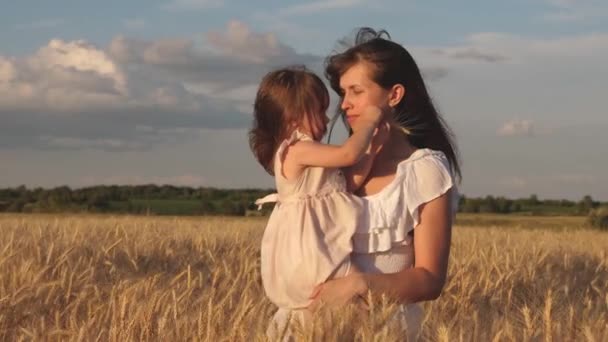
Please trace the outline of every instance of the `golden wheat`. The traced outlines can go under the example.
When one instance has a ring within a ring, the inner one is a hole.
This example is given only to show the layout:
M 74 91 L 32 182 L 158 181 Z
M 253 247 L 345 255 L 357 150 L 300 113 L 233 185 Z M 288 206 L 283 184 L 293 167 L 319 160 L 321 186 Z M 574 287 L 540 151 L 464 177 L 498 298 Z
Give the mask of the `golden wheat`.
M 0 340 L 106 341 L 213 341 L 264 340 L 264 333 L 275 308 L 264 296 L 259 273 L 259 244 L 265 222 L 263 218 L 181 218 L 80 215 L 0 215 Z M 552 341 L 573 340 L 608 341 L 608 263 L 606 255 L 608 234 L 584 229 L 540 229 L 455 226 L 448 284 L 439 300 L 423 304 L 426 312 L 422 339 L 442 341 Z M 400 339 L 385 327 L 395 306 L 384 299 L 364 318 L 353 308 L 324 312 L 315 319 L 314 328 L 299 331 L 299 339 L 307 341 L 330 340 L 390 341 Z

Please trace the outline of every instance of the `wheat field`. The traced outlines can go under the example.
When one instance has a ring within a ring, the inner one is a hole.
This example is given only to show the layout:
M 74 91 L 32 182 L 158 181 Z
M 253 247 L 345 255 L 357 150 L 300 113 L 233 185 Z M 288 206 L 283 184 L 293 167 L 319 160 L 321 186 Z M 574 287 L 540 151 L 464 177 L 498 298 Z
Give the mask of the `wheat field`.
M 267 323 L 275 308 L 264 296 L 259 273 L 259 244 L 265 222 L 264 218 L 224 218 L 220 217 L 190 218 L 79 215 L 0 215 L 0 341 L 263 341 Z M 566 225 L 534 227 L 534 221 L 510 227 L 457 225 L 454 229 L 448 282 L 439 300 L 424 303 L 425 317 L 421 339 L 435 341 L 608 341 L 608 234 L 587 229 L 569 221 Z M 301 334 L 301 340 L 389 341 L 399 339 L 383 324 L 394 308 L 392 304 L 378 299 L 365 320 L 351 308 L 319 314 L 315 329 Z

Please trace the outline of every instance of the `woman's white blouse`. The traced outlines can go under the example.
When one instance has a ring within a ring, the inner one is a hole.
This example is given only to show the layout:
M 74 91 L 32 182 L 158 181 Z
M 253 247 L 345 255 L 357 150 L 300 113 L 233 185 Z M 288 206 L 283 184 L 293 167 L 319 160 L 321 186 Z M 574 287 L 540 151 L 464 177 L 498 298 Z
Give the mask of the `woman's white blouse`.
M 444 194 L 450 189 L 454 187 L 452 194 L 452 208 L 454 214 L 458 204 L 458 196 L 448 160 L 443 152 L 429 149 L 418 149 L 407 159 L 398 164 L 395 177 L 389 184 L 378 193 L 364 197 L 366 217 L 362 224 L 358 225 L 353 241 L 354 252 L 367 254 L 389 251 L 394 245 L 406 245 L 411 243 L 411 237 L 407 234 L 416 227 L 420 220 L 419 210 L 420 206 Z

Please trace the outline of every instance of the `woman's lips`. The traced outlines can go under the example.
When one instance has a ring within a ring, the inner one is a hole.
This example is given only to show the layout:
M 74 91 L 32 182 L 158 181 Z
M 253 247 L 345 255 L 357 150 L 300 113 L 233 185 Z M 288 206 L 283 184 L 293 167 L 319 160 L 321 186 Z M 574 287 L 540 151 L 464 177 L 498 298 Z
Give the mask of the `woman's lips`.
M 360 115 L 347 115 L 346 120 L 350 123 L 354 122 L 359 116 Z

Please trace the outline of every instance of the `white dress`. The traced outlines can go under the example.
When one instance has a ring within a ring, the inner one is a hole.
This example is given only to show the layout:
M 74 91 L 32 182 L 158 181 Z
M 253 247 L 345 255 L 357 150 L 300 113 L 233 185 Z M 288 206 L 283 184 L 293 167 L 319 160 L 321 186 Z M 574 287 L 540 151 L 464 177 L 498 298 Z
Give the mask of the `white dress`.
M 273 325 L 281 331 L 290 316 L 303 322 L 307 313 L 306 309 L 312 301 L 310 297 L 315 286 L 335 277 L 343 277 L 349 273 L 351 264 L 350 256 L 353 250 L 352 236 L 364 217 L 363 200 L 346 191 L 346 182 L 340 170 L 335 168 L 307 167 L 297 179 L 288 180 L 282 176 L 282 160 L 287 147 L 301 140 L 313 140 L 308 136 L 296 130 L 290 137 L 281 143 L 274 157 L 274 170 L 277 192 L 255 202 L 260 205 L 267 202 L 277 202 L 266 225 L 261 246 L 261 274 L 263 286 L 267 297 L 279 308 L 269 329 L 269 336 L 276 336 Z
M 448 160 L 442 152 L 429 149 L 419 149 L 398 165 L 394 179 L 378 193 L 363 198 L 367 209 L 367 225 L 359 226 L 353 238 L 353 253 L 351 257 L 353 262 L 362 272 L 375 273 L 394 273 L 414 266 L 414 252 L 413 239 L 410 233 L 419 223 L 419 210 L 420 205 L 435 199 L 454 187 L 454 182 Z M 414 341 L 419 333 L 423 317 L 423 310 L 419 304 L 400 305 L 399 310 L 394 318 L 403 329 L 407 329 L 408 341 Z M 458 195 L 455 187 L 452 193 L 453 214 L 457 210 Z

